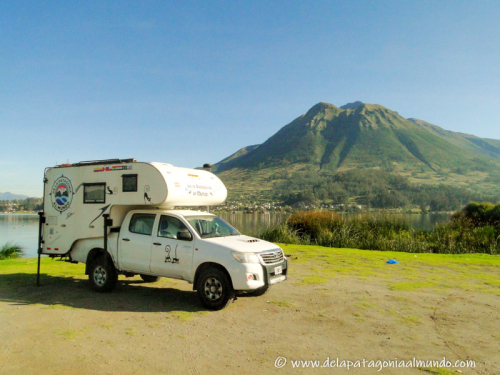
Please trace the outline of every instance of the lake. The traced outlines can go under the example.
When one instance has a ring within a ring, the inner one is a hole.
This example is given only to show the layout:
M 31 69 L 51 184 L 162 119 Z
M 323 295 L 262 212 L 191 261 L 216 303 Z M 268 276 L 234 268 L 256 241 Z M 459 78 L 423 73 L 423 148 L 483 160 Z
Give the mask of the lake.
M 37 256 L 38 238 L 38 228 L 39 216 L 36 214 L 0 214 L 0 246 L 2 246 L 9 241 L 24 246 L 27 257 L 32 257 Z
M 38 235 L 38 214 L 0 214 L 0 247 L 9 242 L 13 242 L 19 244 L 24 247 L 27 257 L 37 257 Z M 285 220 L 288 214 L 278 213 L 245 214 L 243 213 L 218 213 L 218 215 L 235 227 L 242 233 L 255 236 L 262 232 L 267 227 L 274 226 Z M 422 215 L 398 214 L 397 216 L 402 218 L 411 224 L 413 228 L 430 230 L 435 224 L 447 221 L 452 216 L 449 214 L 430 214 Z

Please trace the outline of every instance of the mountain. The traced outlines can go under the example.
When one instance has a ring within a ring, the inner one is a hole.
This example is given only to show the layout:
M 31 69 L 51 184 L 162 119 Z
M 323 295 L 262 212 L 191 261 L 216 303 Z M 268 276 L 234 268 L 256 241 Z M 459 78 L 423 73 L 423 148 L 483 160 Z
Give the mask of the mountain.
M 270 181 L 277 176 L 300 170 L 330 175 L 353 169 L 371 169 L 388 171 L 406 177 L 412 182 L 436 184 L 441 183 L 457 184 L 465 186 L 473 182 L 487 181 L 490 174 L 497 174 L 500 166 L 500 140 L 485 139 L 470 135 L 448 131 L 421 120 L 404 118 L 394 111 L 380 105 L 363 103 L 358 101 L 344 105 L 340 108 L 328 103 L 319 103 L 281 129 L 261 145 L 248 146 L 215 164 L 212 170 L 219 174 L 222 179 L 230 185 L 238 186 L 244 190 L 246 186 L 261 190 L 272 190 Z M 253 185 L 246 182 L 245 177 L 251 171 Z M 492 189 L 498 189 L 495 185 L 496 177 L 490 181 Z
M 350 109 L 342 109 L 327 103 L 318 103 L 306 113 L 285 126 L 260 146 L 248 146 L 216 164 L 216 171 L 220 172 L 234 168 L 252 169 L 257 168 L 279 167 L 285 164 L 304 164 L 319 170 L 337 171 L 358 168 L 397 168 L 407 170 L 428 170 L 432 171 L 461 169 L 482 170 L 496 166 L 500 159 L 500 141 L 489 140 L 444 130 L 434 125 L 415 119 L 409 120 L 380 105 L 363 103 Z
M 28 198 L 28 196 L 10 193 L 11 192 L 7 192 L 5 193 L 0 193 L 0 200 L 9 200 L 7 201 L 14 200 L 23 200 Z

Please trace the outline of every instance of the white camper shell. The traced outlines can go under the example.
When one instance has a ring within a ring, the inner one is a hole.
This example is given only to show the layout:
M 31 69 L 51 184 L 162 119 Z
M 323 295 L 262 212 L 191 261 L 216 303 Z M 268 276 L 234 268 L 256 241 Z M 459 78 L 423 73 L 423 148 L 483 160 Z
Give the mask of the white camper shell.
M 154 282 L 160 277 L 171 277 L 185 280 L 191 283 L 205 305 L 213 310 L 223 308 L 233 300 L 237 292 L 248 292 L 259 295 L 267 291 L 271 285 L 286 279 L 287 263 L 282 250 L 272 243 L 244 236 L 220 218 L 207 212 L 173 209 L 180 206 L 210 206 L 222 204 L 227 198 L 227 189 L 219 178 L 209 171 L 176 167 L 170 164 L 137 162 L 133 159 L 115 159 L 62 165 L 46 169 L 44 181 L 44 210 L 40 215 L 39 253 L 62 258 L 73 263 L 84 262 L 91 285 L 96 291 L 109 291 L 114 288 L 119 274 L 130 276 L 138 274 L 147 282 Z

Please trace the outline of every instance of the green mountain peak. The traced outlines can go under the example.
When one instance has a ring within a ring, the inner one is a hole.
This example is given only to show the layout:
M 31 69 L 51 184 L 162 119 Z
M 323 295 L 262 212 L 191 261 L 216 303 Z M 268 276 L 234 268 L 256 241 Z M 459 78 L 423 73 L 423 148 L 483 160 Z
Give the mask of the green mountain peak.
M 423 171 L 454 170 L 458 168 L 483 169 L 488 165 L 495 166 L 500 159 L 500 141 L 486 140 L 476 137 L 450 132 L 420 120 L 403 118 L 398 113 L 378 104 L 360 103 L 343 109 L 329 103 L 320 102 L 309 109 L 305 114 L 298 117 L 258 147 L 245 148 L 215 165 L 218 172 L 235 168 L 246 169 L 282 168 L 286 165 L 305 166 L 312 170 L 336 172 L 349 169 L 368 168 L 396 169 L 410 171 Z
M 360 101 L 356 101 L 352 103 L 348 103 L 340 107 L 342 109 L 352 109 L 360 105 L 364 104 L 364 103 Z
M 287 202 L 310 201 L 314 198 L 339 203 L 345 203 L 346 196 L 364 203 L 374 195 L 380 207 L 396 207 L 394 199 L 421 205 L 439 195 L 441 200 L 449 200 L 452 204 L 436 209 L 453 209 L 459 205 L 462 198 L 468 196 L 480 197 L 479 190 L 498 196 L 498 185 L 500 181 L 500 141 L 445 130 L 437 126 L 418 119 L 405 119 L 396 112 L 381 105 L 358 102 L 348 104 L 339 108 L 329 103 L 320 102 L 282 128 L 262 144 L 245 147 L 218 163 L 212 168 L 226 184 L 233 197 L 240 197 L 253 201 L 263 198 Z M 457 193 L 461 188 L 470 189 L 471 194 Z

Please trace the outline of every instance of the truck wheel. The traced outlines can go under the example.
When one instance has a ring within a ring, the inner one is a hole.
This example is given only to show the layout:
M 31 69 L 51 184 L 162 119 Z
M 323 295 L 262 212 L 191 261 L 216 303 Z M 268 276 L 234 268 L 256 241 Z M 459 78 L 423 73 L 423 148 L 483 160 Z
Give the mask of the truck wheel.
M 197 293 L 203 304 L 208 308 L 212 310 L 221 310 L 231 303 L 234 299 L 236 294 L 234 290 L 230 279 L 223 271 L 215 267 L 209 267 L 203 270 L 198 280 L 197 287 Z
M 152 283 L 158 281 L 160 277 L 156 276 L 147 275 L 143 274 L 140 274 L 140 276 L 143 281 L 147 283 Z
M 111 291 L 115 287 L 117 283 L 118 277 L 117 273 L 112 261 L 103 256 L 100 256 L 92 262 L 89 277 L 90 284 L 93 290 L 100 292 L 107 292 Z
M 249 295 L 259 297 L 257 296 L 261 296 L 265 294 L 269 291 L 270 287 L 270 285 L 266 285 L 262 287 L 254 290 L 248 293 Z

